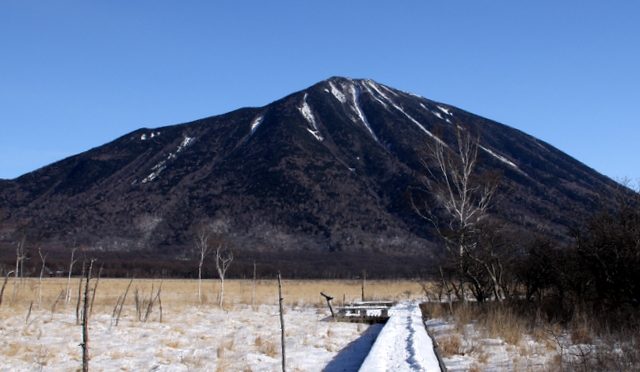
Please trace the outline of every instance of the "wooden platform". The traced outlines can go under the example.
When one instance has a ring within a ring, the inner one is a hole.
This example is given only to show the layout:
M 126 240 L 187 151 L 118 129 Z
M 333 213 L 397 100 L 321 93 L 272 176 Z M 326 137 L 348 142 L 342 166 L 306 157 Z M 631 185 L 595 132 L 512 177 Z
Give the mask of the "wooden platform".
M 365 301 L 361 302 L 355 302 L 349 305 L 337 308 L 335 319 L 338 321 L 364 323 L 372 324 L 379 323 L 385 323 L 389 318 L 389 310 L 395 303 L 391 301 Z

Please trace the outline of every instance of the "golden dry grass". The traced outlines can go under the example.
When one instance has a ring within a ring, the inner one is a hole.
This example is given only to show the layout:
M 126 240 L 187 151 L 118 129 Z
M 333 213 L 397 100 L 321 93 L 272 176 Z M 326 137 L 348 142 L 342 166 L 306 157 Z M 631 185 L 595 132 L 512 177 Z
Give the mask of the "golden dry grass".
M 70 302 L 65 304 L 64 296 L 67 286 L 67 278 L 48 278 L 43 280 L 41 284 L 37 278 L 26 278 L 16 282 L 10 280 L 6 287 L 0 312 L 26 312 L 31 305 L 36 309 L 66 311 L 75 307 L 78 296 L 79 278 L 72 278 L 70 288 Z M 321 291 L 334 296 L 334 305 L 340 305 L 343 301 L 350 302 L 361 299 L 361 282 L 356 280 L 283 280 L 283 296 L 288 307 L 303 306 L 326 306 L 325 299 L 319 295 Z M 169 279 L 165 280 L 151 279 L 134 279 L 126 300 L 127 305 L 133 303 L 136 289 L 141 297 L 149 298 L 152 290 L 156 291 L 162 285 L 161 301 L 165 312 L 179 311 L 187 307 L 199 304 L 197 296 L 197 280 Z M 389 299 L 394 300 L 421 297 L 422 290 L 417 282 L 406 280 L 388 281 L 371 280 L 366 282 L 365 295 L 367 300 Z M 130 279 L 101 278 L 95 296 L 94 312 L 111 312 L 119 296 L 123 295 Z M 231 309 L 237 305 L 252 304 L 253 290 L 254 286 L 252 280 L 225 280 L 225 309 Z M 255 284 L 255 305 L 270 304 L 277 304 L 277 280 L 258 280 Z M 202 282 L 203 305 L 216 305 L 219 292 L 219 280 L 209 279 Z M 95 284 L 95 280 L 91 280 L 91 289 Z

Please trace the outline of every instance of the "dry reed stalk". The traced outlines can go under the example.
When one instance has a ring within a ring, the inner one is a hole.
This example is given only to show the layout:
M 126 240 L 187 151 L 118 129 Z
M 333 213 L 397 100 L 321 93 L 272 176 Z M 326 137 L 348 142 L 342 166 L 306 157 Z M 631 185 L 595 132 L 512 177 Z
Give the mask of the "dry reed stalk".
M 1 289 L 0 290 L 0 307 L 2 304 L 4 292 L 8 281 L 9 276 L 13 273 L 13 271 L 9 271 L 6 275 Z

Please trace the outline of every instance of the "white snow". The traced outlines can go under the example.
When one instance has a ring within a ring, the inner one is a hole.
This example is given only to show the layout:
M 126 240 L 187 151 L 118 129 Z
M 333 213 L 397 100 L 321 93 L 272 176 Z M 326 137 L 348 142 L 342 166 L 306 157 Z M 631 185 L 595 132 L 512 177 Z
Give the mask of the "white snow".
M 437 108 L 444 113 L 449 116 L 453 116 L 453 115 L 450 110 L 439 105 L 436 105 Z
M 311 125 L 312 128 L 305 128 L 319 141 L 323 141 L 323 138 L 318 129 L 315 117 L 309 105 L 306 100 L 308 95 L 306 92 L 303 98 L 302 106 L 298 107 L 298 109 L 303 116 Z
M 378 84 L 380 87 L 393 95 L 397 97 L 399 97 L 398 93 L 397 93 L 391 89 L 387 87 L 384 85 Z
M 389 108 L 387 104 L 376 96 L 369 86 L 368 87 L 369 82 L 367 80 L 363 86 L 367 91 L 370 95 L 372 97 L 386 109 L 388 110 Z
M 168 154 L 166 159 L 162 160 L 156 164 L 151 168 L 152 172 L 143 179 L 140 183 L 147 183 L 152 181 L 158 177 L 162 171 L 166 169 L 167 165 L 167 161 L 171 161 L 176 159 L 178 154 L 184 150 L 187 147 L 192 144 L 195 139 L 194 137 L 185 136 L 182 141 L 178 146 L 175 152 L 171 152 Z
M 251 123 L 251 134 L 253 134 L 262 123 L 264 119 L 264 116 L 262 115 L 258 115 Z
M 140 138 L 141 141 L 145 141 L 147 139 L 147 135 L 143 133 Z
M 361 108 L 359 104 L 359 93 L 357 89 L 354 85 L 350 85 L 350 93 L 352 100 L 354 110 L 360 119 L 360 120 L 364 125 L 374 139 L 378 142 L 379 141 L 372 128 L 367 118 Z
M 524 334 L 517 345 L 510 344 L 499 338 L 488 337 L 486 329 L 478 328 L 474 322 L 462 326 L 447 322 L 439 318 L 426 320 L 426 326 L 439 344 L 447 343 L 451 344 L 451 339 L 457 339 L 459 346 L 457 353 L 449 349 L 449 354 L 441 355 L 447 370 L 453 372 L 474 370 L 491 371 L 542 371 L 555 370 L 553 361 L 556 354 L 555 349 L 550 349 L 546 342 L 532 340 L 530 335 Z
M 390 98 L 386 95 L 379 89 L 377 87 L 375 82 L 368 80 L 364 82 L 374 90 L 383 98 L 394 108 L 399 111 L 403 114 L 412 122 L 416 125 L 425 133 L 441 144 L 447 146 L 445 143 L 428 130 L 417 120 L 407 113 Z M 373 97 L 377 99 L 374 94 L 370 91 Z M 385 88 L 384 85 L 380 87 Z M 390 91 L 387 87 L 386 90 Z
M 127 301 L 119 326 L 110 326 L 111 306 L 97 309 L 91 319 L 89 330 L 91 344 L 90 369 L 104 371 L 244 371 L 274 371 L 280 369 L 280 334 L 277 305 L 262 305 L 254 311 L 249 305 L 236 305 L 229 311 L 223 311 L 214 306 L 186 306 L 180 309 L 165 304 L 163 322 L 159 323 L 155 308 L 148 323 L 135 321 L 135 307 Z M 0 319 L 0 371 L 73 371 L 81 368 L 81 328 L 75 324 L 75 305 L 52 315 L 50 309 L 34 310 L 27 325 L 23 313 L 6 316 L 6 311 Z M 355 370 L 368 350 L 376 328 L 360 324 L 326 321 L 326 311 L 308 307 L 293 307 L 285 312 L 287 367 L 292 371 L 321 371 L 326 365 L 328 370 L 341 370 L 345 367 Z
M 336 99 L 343 104 L 347 102 L 347 100 L 345 94 L 338 89 L 333 83 L 331 80 L 329 83 L 331 91 L 331 92 Z
M 180 153 L 183 149 L 190 145 L 194 140 L 194 138 L 193 137 L 185 136 L 183 139 L 183 140 L 176 150 L 176 153 Z
M 390 309 L 390 318 L 378 336 L 367 357 L 360 368 L 360 372 L 401 371 L 441 371 L 434 351 L 432 342 L 426 331 L 417 302 L 403 302 Z
M 480 148 L 497 159 L 506 164 L 514 168 L 518 169 L 518 166 L 514 163 L 505 157 L 498 154 L 487 148 L 483 146 L 480 146 Z

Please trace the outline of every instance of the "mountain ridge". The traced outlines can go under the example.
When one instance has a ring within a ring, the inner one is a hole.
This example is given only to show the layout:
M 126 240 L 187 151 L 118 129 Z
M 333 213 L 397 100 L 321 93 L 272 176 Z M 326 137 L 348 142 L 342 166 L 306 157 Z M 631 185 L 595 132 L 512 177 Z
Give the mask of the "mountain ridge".
M 137 129 L 105 144 L 61 160 L 12 180 L 0 180 L 0 224 L 5 225 L 5 245 L 19 229 L 28 227 L 40 242 L 63 248 L 73 241 L 95 250 L 126 252 L 157 251 L 175 257 L 183 257 L 191 244 L 194 225 L 204 220 L 222 221 L 229 244 L 255 251 L 377 252 L 383 255 L 428 255 L 437 250 L 437 239 L 410 206 L 411 189 L 420 186 L 425 150 L 436 141 L 450 142 L 456 126 L 479 133 L 481 169 L 499 171 L 503 176 L 503 203 L 495 215 L 521 229 L 545 232 L 560 240 L 567 238 L 574 218 L 592 211 L 601 197 L 616 187 L 616 183 L 550 145 L 512 127 L 476 115 L 456 107 L 407 93 L 370 80 L 332 77 L 260 107 L 247 107 L 181 124 Z

